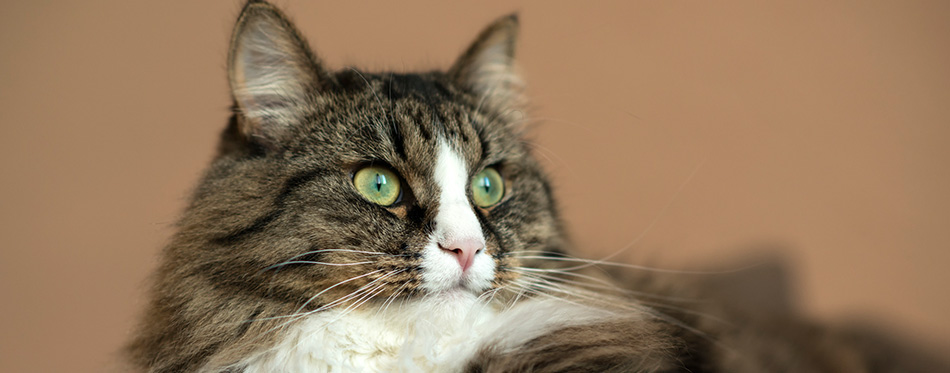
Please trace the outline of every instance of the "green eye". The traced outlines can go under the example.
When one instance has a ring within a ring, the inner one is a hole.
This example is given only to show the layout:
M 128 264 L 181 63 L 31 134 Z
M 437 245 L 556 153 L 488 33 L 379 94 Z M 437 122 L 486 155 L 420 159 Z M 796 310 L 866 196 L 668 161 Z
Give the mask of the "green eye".
M 476 174 L 471 183 L 474 203 L 481 207 L 487 207 L 498 203 L 502 198 L 504 194 L 504 182 L 500 174 L 493 168 L 488 167 Z
M 363 168 L 356 172 L 353 179 L 354 186 L 365 198 L 374 203 L 384 206 L 389 206 L 396 202 L 400 195 L 400 183 L 396 174 L 388 169 L 376 166 L 369 166 Z

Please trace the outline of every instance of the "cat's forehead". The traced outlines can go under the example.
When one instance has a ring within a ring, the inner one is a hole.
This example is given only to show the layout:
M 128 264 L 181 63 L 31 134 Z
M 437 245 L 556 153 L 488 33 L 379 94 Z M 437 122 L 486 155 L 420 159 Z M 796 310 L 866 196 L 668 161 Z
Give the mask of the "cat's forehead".
M 392 73 L 370 74 L 351 69 L 338 74 L 340 92 L 314 109 L 317 113 L 306 130 L 313 139 L 311 145 L 323 146 L 332 145 L 338 157 L 346 158 L 344 162 L 381 160 L 401 168 L 417 171 L 430 170 L 440 142 L 444 142 L 457 152 L 472 170 L 485 162 L 496 162 L 505 157 L 504 150 L 510 149 L 503 124 L 492 121 L 492 114 L 480 107 L 478 98 L 454 87 L 440 73 L 414 74 L 398 74 Z

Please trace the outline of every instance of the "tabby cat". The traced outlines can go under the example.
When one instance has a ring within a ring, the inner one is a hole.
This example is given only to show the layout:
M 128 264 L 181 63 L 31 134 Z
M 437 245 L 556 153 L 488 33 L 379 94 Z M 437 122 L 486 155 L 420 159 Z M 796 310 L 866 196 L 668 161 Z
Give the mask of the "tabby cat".
M 128 352 L 132 366 L 147 372 L 414 372 L 799 371 L 862 371 L 891 369 L 889 363 L 854 335 L 811 326 L 777 306 L 769 312 L 745 313 L 739 302 L 691 302 L 717 292 L 707 283 L 616 273 L 625 291 L 589 269 L 596 263 L 572 258 L 548 180 L 522 140 L 521 82 L 513 64 L 518 26 L 516 15 L 506 16 L 489 25 L 448 70 L 409 74 L 367 72 L 351 68 L 328 72 L 287 17 L 266 1 L 247 2 L 235 26 L 228 56 L 228 72 L 235 112 L 223 134 L 214 161 L 197 187 L 156 272 L 149 305 Z M 760 311 L 770 304 L 764 296 L 752 303 Z

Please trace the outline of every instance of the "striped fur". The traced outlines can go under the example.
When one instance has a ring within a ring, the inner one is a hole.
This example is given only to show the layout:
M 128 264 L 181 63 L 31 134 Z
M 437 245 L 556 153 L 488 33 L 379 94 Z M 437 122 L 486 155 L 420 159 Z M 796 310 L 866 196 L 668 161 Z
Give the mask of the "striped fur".
M 228 70 L 235 111 L 221 137 L 218 153 L 195 190 L 154 275 L 149 304 L 126 354 L 135 370 L 146 372 L 394 371 L 496 372 L 813 371 L 898 371 L 906 367 L 867 353 L 884 345 L 855 343 L 856 335 L 816 327 L 782 310 L 763 318 L 754 308 L 719 301 L 678 303 L 669 299 L 699 299 L 718 292 L 707 284 L 642 277 L 622 279 L 627 289 L 615 287 L 589 265 L 572 258 L 548 180 L 522 138 L 521 81 L 513 64 L 518 25 L 516 16 L 503 17 L 487 27 L 447 72 L 372 73 L 352 68 L 328 72 L 290 21 L 274 7 L 262 1 L 248 1 L 238 20 L 230 48 Z M 369 165 L 390 169 L 404 186 L 399 201 L 384 207 L 368 201 L 354 188 L 353 173 Z M 494 167 L 505 180 L 505 196 L 497 204 L 481 208 L 472 203 L 467 181 L 485 167 Z M 475 255 L 470 270 L 460 267 L 440 242 L 460 237 L 485 245 Z M 660 297 L 663 301 L 638 300 L 637 293 Z

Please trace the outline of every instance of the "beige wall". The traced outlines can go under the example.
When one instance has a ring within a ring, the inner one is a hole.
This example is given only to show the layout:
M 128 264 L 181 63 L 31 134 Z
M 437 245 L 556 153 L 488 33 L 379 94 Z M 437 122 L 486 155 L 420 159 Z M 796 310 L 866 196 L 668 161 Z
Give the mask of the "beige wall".
M 860 2 L 846 6 L 820 1 L 779 4 L 754 1 L 732 3 L 649 1 L 625 2 L 390 2 L 374 5 L 281 0 L 319 52 L 333 67 L 354 64 L 372 69 L 413 69 L 446 66 L 483 25 L 503 13 L 520 10 L 524 26 L 519 54 L 533 100 L 535 145 L 551 171 L 573 234 L 591 257 L 614 251 L 642 236 L 623 256 L 633 262 L 689 267 L 742 256 L 758 245 L 778 245 L 793 263 L 803 308 L 827 320 L 863 315 L 880 319 L 946 351 L 950 350 L 950 298 L 947 293 L 950 257 L 950 2 Z M 143 284 L 188 192 L 210 155 L 229 108 L 224 66 L 228 33 L 240 6 L 237 0 L 184 2 L 3 2 L 0 6 L 0 228 L 0 371 L 101 371 L 109 365 L 142 303 Z

